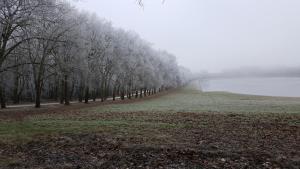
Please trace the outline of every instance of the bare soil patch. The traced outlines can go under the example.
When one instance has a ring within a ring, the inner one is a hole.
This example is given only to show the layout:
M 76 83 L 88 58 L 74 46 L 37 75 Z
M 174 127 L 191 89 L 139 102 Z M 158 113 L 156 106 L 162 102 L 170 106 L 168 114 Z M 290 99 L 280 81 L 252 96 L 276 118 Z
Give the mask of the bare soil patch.
M 300 120 L 300 115 L 294 114 L 256 114 L 204 113 L 186 113 L 182 112 L 165 114 L 157 112 L 138 112 L 132 113 L 128 112 L 126 113 L 105 113 L 93 118 L 104 120 L 114 120 L 119 119 L 136 121 L 140 120 L 153 124 L 149 127 L 145 126 L 134 125 L 127 128 L 125 132 L 118 132 L 121 128 L 113 132 L 97 132 L 93 131 L 80 134 L 65 134 L 43 135 L 38 136 L 33 140 L 29 142 L 17 144 L 1 143 L 0 159 L 2 159 L 0 166 L 6 169 L 17 168 L 21 169 L 26 168 L 51 168 L 55 169 L 64 168 L 157 168 L 275 168 L 300 168 L 300 127 L 298 123 Z M 139 134 L 133 134 L 129 132 L 133 130 L 138 130 Z M 164 127 L 155 124 L 166 124 Z

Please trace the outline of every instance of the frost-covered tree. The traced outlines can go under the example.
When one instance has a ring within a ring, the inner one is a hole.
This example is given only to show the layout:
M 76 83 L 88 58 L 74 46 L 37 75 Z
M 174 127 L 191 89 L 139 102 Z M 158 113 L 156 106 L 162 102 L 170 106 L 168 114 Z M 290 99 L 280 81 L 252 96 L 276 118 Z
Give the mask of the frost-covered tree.
M 5 0 L 0 2 L 1 7 L 0 20 L 0 30 L 2 35 L 0 39 L 0 98 L 2 107 L 5 107 L 6 101 L 17 103 L 24 101 L 35 101 L 36 107 L 40 107 L 41 101 L 59 101 L 69 106 L 70 100 L 77 99 L 86 103 L 91 99 L 95 100 L 99 97 L 103 102 L 109 97 L 121 96 L 121 99 L 143 97 L 160 91 L 178 87 L 185 84 L 189 79 L 190 72 L 177 64 L 176 57 L 167 52 L 154 49 L 151 44 L 139 37 L 139 35 L 131 31 L 114 28 L 110 22 L 88 13 L 81 13 L 64 1 L 52 0 Z

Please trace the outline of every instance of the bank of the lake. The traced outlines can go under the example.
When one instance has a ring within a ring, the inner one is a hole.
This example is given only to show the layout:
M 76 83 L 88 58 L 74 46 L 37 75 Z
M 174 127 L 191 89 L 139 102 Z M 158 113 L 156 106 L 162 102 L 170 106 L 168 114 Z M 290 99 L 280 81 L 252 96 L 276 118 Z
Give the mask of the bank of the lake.
M 201 80 L 200 84 L 201 90 L 206 91 L 223 91 L 235 93 L 255 95 L 272 96 L 295 97 L 300 97 L 300 77 L 237 77 L 233 78 L 209 78 Z

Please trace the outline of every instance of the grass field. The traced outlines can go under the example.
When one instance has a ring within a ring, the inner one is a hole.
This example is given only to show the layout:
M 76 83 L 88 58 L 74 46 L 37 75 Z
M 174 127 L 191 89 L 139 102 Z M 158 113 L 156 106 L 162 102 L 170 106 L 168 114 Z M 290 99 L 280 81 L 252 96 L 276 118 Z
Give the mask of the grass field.
M 26 116 L 22 119 L 6 118 L 0 120 L 0 168 L 92 168 L 238 168 L 298 168 L 300 164 L 300 149 L 299 145 L 300 139 L 300 98 L 286 98 L 243 95 L 221 92 L 201 92 L 190 86 L 159 97 L 143 101 L 121 104 L 111 104 L 88 108 L 67 110 L 53 109 L 47 111 Z
M 202 92 L 196 89 L 192 86 L 188 86 L 188 87 L 166 96 L 153 100 L 141 103 L 118 105 L 109 105 L 101 107 L 94 109 L 95 112 L 126 112 L 149 111 L 155 111 L 188 112 L 220 112 L 249 113 L 300 113 L 300 98 L 269 97 L 263 96 L 257 96 L 236 94 L 224 92 Z

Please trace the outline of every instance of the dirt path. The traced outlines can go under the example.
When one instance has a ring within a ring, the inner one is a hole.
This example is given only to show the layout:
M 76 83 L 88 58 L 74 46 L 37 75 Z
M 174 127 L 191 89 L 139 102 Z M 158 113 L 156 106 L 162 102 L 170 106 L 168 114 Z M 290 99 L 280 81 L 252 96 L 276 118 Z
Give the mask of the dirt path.
M 31 108 L 35 106 L 35 104 L 31 103 L 33 104 L 25 104 L 11 105 L 7 105 L 8 110 L 9 109 L 22 108 L 30 107 Z M 56 102 L 50 102 L 46 103 L 42 103 L 41 106 L 43 107 L 47 106 L 60 105 L 60 103 Z M 90 98 L 89 102 L 101 102 L 101 99 L 96 99 L 95 101 L 91 99 Z M 74 104 L 80 103 L 77 101 L 72 101 L 69 103 Z M 107 98 L 106 101 L 111 101 L 114 99 L 112 98 Z M 117 100 L 118 100 L 122 99 L 119 97 L 114 98 Z M 127 98 L 127 96 L 124 97 Z
M 111 104 L 123 104 L 139 102 L 157 98 L 171 93 L 177 91 L 175 90 L 169 90 L 171 91 L 167 91 L 141 98 L 137 98 L 127 99 L 123 100 L 117 99 L 114 101 L 111 99 L 107 99 L 104 103 L 99 100 L 94 101 L 90 101 L 88 104 L 76 102 L 72 102 L 71 105 L 67 106 L 56 103 L 51 103 L 45 104 L 40 108 L 35 108 L 31 106 L 33 105 L 22 105 L 19 107 L 9 107 L 6 109 L 0 109 L 0 120 L 17 120 L 19 121 L 24 119 L 24 117 L 25 117 L 38 114 L 52 114 L 59 113 L 57 114 L 65 113 L 69 112 L 73 110 L 77 110 L 85 108 L 94 107 Z

